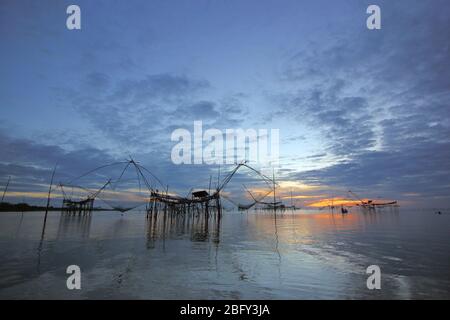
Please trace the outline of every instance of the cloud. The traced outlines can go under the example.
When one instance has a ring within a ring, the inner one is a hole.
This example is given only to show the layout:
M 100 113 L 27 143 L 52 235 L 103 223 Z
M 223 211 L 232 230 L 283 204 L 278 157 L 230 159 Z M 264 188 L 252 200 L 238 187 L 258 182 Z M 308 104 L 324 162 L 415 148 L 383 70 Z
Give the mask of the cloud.
M 127 78 L 120 80 L 112 81 L 110 75 L 94 72 L 86 75 L 81 87 L 77 89 L 68 89 L 60 88 L 58 92 L 61 100 L 68 100 L 76 111 L 90 123 L 92 132 L 100 132 L 112 148 L 135 154 L 141 154 L 143 149 L 159 149 L 160 160 L 170 161 L 171 142 L 170 137 L 172 131 L 177 128 L 192 128 L 194 120 L 204 120 L 204 125 L 216 128 L 236 127 L 243 122 L 246 109 L 241 103 L 242 96 L 238 94 L 229 95 L 222 99 L 210 100 L 202 98 L 210 88 L 210 84 L 205 80 L 194 79 L 187 76 L 167 73 L 148 75 L 141 78 Z
M 182 75 L 176 75 L 164 73 L 162 74 L 147 75 L 144 79 L 133 80 L 135 79 L 127 79 L 119 81 L 114 92 L 110 95 L 110 99 L 135 104 L 145 103 L 156 99 L 167 102 L 177 102 L 182 101 L 187 97 L 191 96 L 199 90 L 209 87 L 208 82 L 203 80 L 195 80 Z
M 76 111 L 91 124 L 92 130 L 101 132 L 106 139 L 120 148 L 124 147 L 131 152 L 135 152 L 139 149 L 160 144 L 162 134 L 166 141 L 171 136 L 166 134 L 166 129 L 170 123 L 169 119 L 173 113 L 181 105 L 190 104 L 191 108 L 200 107 L 204 113 L 208 106 L 201 102 L 193 102 L 196 94 L 209 87 L 208 81 L 192 79 L 182 75 L 164 74 L 148 75 L 140 79 L 130 78 L 119 80 L 112 82 L 109 75 L 102 73 L 89 73 L 84 80 L 82 88 L 78 90 L 62 90 L 63 94 L 67 92 L 65 98 L 69 100 Z
M 419 149 L 417 147 L 405 148 L 400 151 L 380 152 L 368 152 L 357 156 L 348 161 L 344 161 L 321 170 L 316 170 L 292 174 L 291 178 L 300 180 L 308 184 L 324 184 L 340 187 L 344 190 L 355 189 L 373 197 L 377 196 L 388 197 L 393 194 L 399 195 L 400 191 L 404 193 L 413 193 L 420 195 L 420 199 L 425 202 L 432 202 L 435 197 L 449 200 L 450 196 L 450 165 L 447 160 L 450 155 L 450 143 L 436 144 L 431 147 L 425 146 Z
M 269 117 L 284 117 L 291 121 L 293 120 L 316 130 L 321 131 L 325 139 L 326 144 L 325 148 L 333 154 L 342 155 L 349 155 L 373 148 L 376 143 L 376 133 L 373 129 L 374 125 L 374 117 L 366 97 L 356 96 L 347 96 L 343 93 L 342 80 L 337 80 L 329 84 L 324 84 L 319 88 L 304 89 L 279 95 L 274 97 L 274 102 L 281 107 L 277 110 Z
M 107 89 L 110 83 L 110 78 L 107 74 L 99 72 L 91 72 L 93 73 L 89 73 L 86 77 L 85 84 L 87 89 L 94 90 L 98 93 L 98 90 L 103 90 Z
M 291 179 L 301 179 L 308 183 L 339 186 L 353 186 L 369 193 L 391 194 L 408 193 L 420 193 L 424 201 L 429 197 L 444 197 L 449 202 L 450 167 L 448 163 L 450 140 L 450 90 L 450 22 L 444 1 L 435 3 L 431 6 L 424 4 L 410 6 L 403 2 L 381 4 L 383 11 L 383 27 L 379 32 L 357 31 L 339 36 L 331 43 L 316 43 L 292 55 L 284 65 L 284 71 L 280 79 L 287 89 L 283 92 L 273 94 L 271 99 L 280 107 L 267 117 L 276 116 L 299 122 L 320 133 L 323 138 L 324 150 L 331 156 L 337 156 L 337 162 L 324 169 L 291 174 Z
M 0 147 L 2 150 L 2 155 L 0 163 L 0 177 L 6 180 L 8 176 L 12 176 L 16 187 L 25 184 L 32 190 L 35 184 L 39 189 L 41 184 L 48 184 L 52 171 L 57 163 L 58 166 L 56 181 L 67 181 L 82 173 L 104 164 L 117 161 L 107 153 L 101 150 L 90 147 L 79 149 L 72 151 L 67 151 L 58 146 L 41 144 L 30 140 L 14 138 L 0 131 Z
M 431 3 L 379 0 L 382 11 L 382 30 L 370 31 L 352 14 L 365 11 L 366 3 L 357 2 L 360 8 L 341 18 L 346 26 L 344 30 L 329 30 L 331 37 L 319 32 L 311 34 L 312 41 L 300 41 L 284 61 L 277 61 L 273 66 L 282 66 L 275 85 L 267 89 L 269 101 L 263 101 L 271 112 L 265 113 L 265 108 L 248 110 L 247 102 L 254 106 L 263 99 L 256 85 L 243 88 L 252 93 L 225 94 L 207 80 L 173 72 L 148 73 L 143 66 L 153 66 L 161 61 L 160 70 L 171 69 L 172 65 L 154 55 L 147 61 L 126 42 L 118 41 L 118 35 L 129 35 L 129 29 L 103 23 L 102 31 L 91 38 L 71 38 L 58 48 L 51 47 L 55 36 L 44 31 L 50 26 L 44 22 L 38 31 L 27 27 L 46 20 L 45 11 L 38 11 L 38 19 L 31 19 L 13 34 L 20 40 L 45 34 L 51 42 L 41 42 L 53 50 L 50 57 L 67 57 L 51 67 L 45 63 L 49 57 L 41 58 L 42 64 L 24 64 L 25 68 L 49 69 L 48 77 L 57 82 L 71 67 L 83 76 L 77 85 L 73 79 L 66 87 L 58 89 L 57 103 L 65 108 L 70 105 L 84 121 L 73 121 L 73 128 L 79 125 L 83 139 L 68 130 L 56 145 L 27 140 L 0 133 L 1 161 L 0 169 L 4 178 L 8 174 L 24 177 L 36 185 L 47 180 L 54 165 L 59 160 L 62 173 L 74 175 L 122 157 L 129 152 L 140 160 L 173 189 L 184 189 L 194 185 L 208 185 L 209 174 L 215 169 L 204 166 L 186 167 L 174 166 L 170 160 L 170 132 L 179 127 L 191 129 L 193 120 L 203 120 L 205 128 L 237 128 L 263 117 L 262 126 L 275 121 L 302 129 L 282 138 L 290 147 L 311 145 L 311 154 L 296 150 L 292 155 L 281 155 L 282 159 L 294 159 L 298 168 L 304 163 L 332 164 L 320 170 L 299 172 L 288 166 L 279 171 L 290 180 L 301 179 L 310 184 L 345 188 L 349 186 L 375 194 L 413 194 L 421 200 L 427 197 L 447 197 L 449 180 L 450 106 L 450 12 L 446 0 L 436 0 Z M 75 47 L 81 49 L 80 60 L 83 65 L 78 65 L 72 55 Z M 60 74 L 50 73 L 60 65 L 70 66 Z M 52 22 L 60 24 L 56 10 L 52 13 Z M 13 17 L 19 16 L 22 6 L 15 6 Z M 174 54 L 176 69 L 184 62 Z M 39 87 L 32 97 L 47 94 Z M 149 54 L 166 50 L 165 43 Z M 113 15 L 102 15 L 105 23 Z M 37 99 L 41 107 L 49 102 Z M 142 41 L 131 33 L 132 41 Z M 18 99 L 16 105 L 29 103 Z M 198 68 L 199 75 L 208 68 Z M 54 82 L 40 85 L 54 87 Z M 51 113 L 46 105 L 41 111 Z
M 208 101 L 199 101 L 184 107 L 178 107 L 171 117 L 176 118 L 180 115 L 184 117 L 186 116 L 191 119 L 204 119 L 208 120 L 211 119 L 215 119 L 221 115 L 216 109 L 214 102 Z

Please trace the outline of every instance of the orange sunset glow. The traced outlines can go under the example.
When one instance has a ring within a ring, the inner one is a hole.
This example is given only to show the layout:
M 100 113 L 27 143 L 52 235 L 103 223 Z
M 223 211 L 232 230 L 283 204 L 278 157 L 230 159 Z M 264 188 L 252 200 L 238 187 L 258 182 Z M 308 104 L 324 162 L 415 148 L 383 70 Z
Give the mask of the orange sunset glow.
M 362 201 L 343 198 L 325 198 L 327 199 L 323 199 L 307 204 L 308 207 L 315 207 L 313 208 L 332 206 L 330 205 L 339 206 L 354 206 L 361 203 L 361 202 Z M 361 200 L 367 201 L 367 199 L 363 199 Z

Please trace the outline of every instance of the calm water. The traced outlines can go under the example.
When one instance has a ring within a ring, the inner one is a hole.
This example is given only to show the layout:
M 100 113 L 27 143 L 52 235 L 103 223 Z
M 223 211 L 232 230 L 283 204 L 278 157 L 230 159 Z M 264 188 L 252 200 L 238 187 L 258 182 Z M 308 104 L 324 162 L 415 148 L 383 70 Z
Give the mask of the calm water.
M 364 213 L 356 210 L 346 215 L 321 211 L 300 211 L 277 214 L 252 211 L 244 214 L 225 212 L 221 220 L 211 217 L 207 223 L 201 219 L 187 217 L 183 219 L 163 218 L 160 213 L 157 221 L 150 224 L 143 212 L 130 212 L 123 215 L 115 212 L 95 212 L 90 216 L 71 216 L 54 212 L 49 214 L 43 240 L 41 240 L 43 213 L 0 213 L 0 298 L 29 299 L 91 299 L 140 298 L 185 299 L 424 299 L 432 298 L 450 299 L 450 213 L 438 215 L 428 211 L 408 211 L 404 209 L 384 209 L 377 212 Z M 72 264 L 79 265 L 82 271 L 81 290 L 66 290 L 66 267 Z M 367 290 L 365 269 L 372 264 L 379 265 L 382 273 L 381 290 Z

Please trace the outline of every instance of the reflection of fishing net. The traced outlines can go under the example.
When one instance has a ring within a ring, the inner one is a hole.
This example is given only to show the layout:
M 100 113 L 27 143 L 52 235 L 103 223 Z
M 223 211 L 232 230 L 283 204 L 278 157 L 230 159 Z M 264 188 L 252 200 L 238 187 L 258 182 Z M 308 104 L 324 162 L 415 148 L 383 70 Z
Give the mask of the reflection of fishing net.
M 103 203 L 96 206 L 100 206 L 110 208 L 121 212 L 125 212 L 141 206 L 148 203 L 150 192 L 152 185 L 162 185 L 159 179 L 148 170 L 131 159 L 130 161 L 117 162 L 99 167 L 72 179 L 68 182 L 64 184 L 60 183 L 60 188 L 63 194 L 64 199 L 70 199 L 70 201 L 82 201 L 89 198 L 99 200 Z

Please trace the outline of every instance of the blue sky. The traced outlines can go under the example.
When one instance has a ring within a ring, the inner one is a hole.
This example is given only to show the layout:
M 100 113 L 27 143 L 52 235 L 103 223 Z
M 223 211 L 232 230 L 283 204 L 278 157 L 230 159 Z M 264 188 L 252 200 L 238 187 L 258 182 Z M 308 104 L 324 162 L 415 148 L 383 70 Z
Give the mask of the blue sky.
M 445 206 L 450 205 L 450 123 L 449 119 L 450 75 L 450 7 L 446 1 L 212 1 L 27 1 L 1 1 L 0 8 L 0 33 L 2 40 L 0 55 L 0 181 L 4 184 L 9 176 L 14 177 L 11 189 L 26 198 L 29 192 L 42 191 L 55 163 L 59 162 L 58 179 L 64 181 L 102 164 L 124 159 L 130 154 L 151 170 L 175 191 L 185 193 L 192 186 L 207 185 L 210 173 L 216 174 L 218 167 L 198 166 L 176 166 L 171 163 L 170 152 L 174 144 L 169 137 L 174 128 L 192 128 L 194 120 L 202 120 L 207 128 L 280 128 L 281 167 L 276 172 L 286 191 L 291 190 L 304 201 L 331 196 L 346 196 L 346 190 L 353 189 L 365 197 L 397 199 L 406 205 Z M 382 14 L 382 30 L 371 31 L 366 28 L 366 9 L 369 4 L 379 4 Z M 65 26 L 67 6 L 74 3 L 81 7 L 82 30 L 68 31 Z

